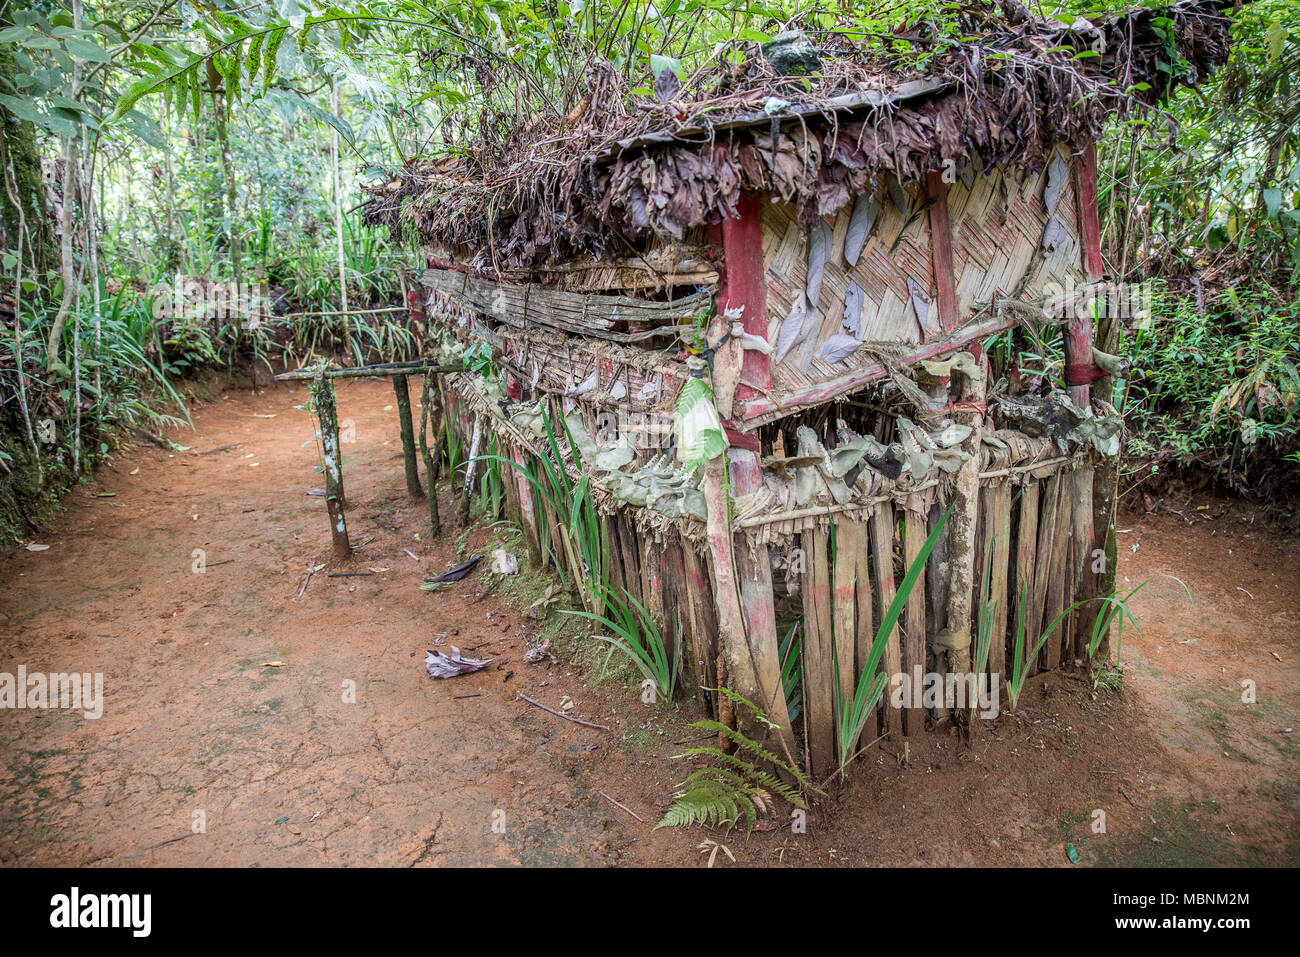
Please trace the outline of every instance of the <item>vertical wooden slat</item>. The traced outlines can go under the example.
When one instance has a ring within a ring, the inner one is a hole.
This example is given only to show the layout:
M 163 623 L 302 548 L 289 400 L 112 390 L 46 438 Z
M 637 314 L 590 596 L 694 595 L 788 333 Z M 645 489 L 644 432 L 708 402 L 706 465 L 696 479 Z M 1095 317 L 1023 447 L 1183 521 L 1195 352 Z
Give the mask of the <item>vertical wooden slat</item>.
M 664 620 L 663 634 L 666 648 L 671 661 L 675 655 L 680 663 L 682 676 L 690 686 L 694 687 L 696 680 L 689 666 L 686 650 L 689 646 L 685 637 L 687 629 L 691 627 L 689 602 L 686 595 L 683 547 L 680 537 L 675 531 L 666 532 L 661 551 L 662 561 L 663 598 L 661 603 Z
M 834 671 L 835 663 L 831 633 L 830 573 L 825 529 L 819 525 L 801 535 L 805 567 L 802 585 L 804 616 L 804 631 L 802 671 L 805 701 L 805 723 L 807 730 L 810 770 L 816 779 L 831 773 L 835 767 Z
M 1038 482 L 1029 480 L 1021 487 L 1019 501 L 1016 567 L 1014 582 L 1014 614 L 1011 620 L 1013 629 L 1017 619 L 1023 620 L 1024 629 L 1022 666 L 1027 674 L 1033 674 L 1035 670 L 1035 656 L 1031 653 L 1039 633 L 1033 612 L 1035 605 L 1035 570 L 1037 554 L 1038 525 L 1040 490 Z
M 517 475 L 512 467 L 504 463 L 499 463 L 498 473 L 500 474 L 502 491 L 505 501 L 505 512 L 507 519 L 520 525 L 520 514 L 518 492 Z M 510 450 L 509 443 L 503 441 L 498 450 L 498 454 L 505 458 L 510 458 Z
M 989 507 L 986 513 L 985 537 L 990 546 L 985 548 L 985 554 L 991 556 L 991 567 L 988 571 L 989 583 L 988 598 L 992 606 L 992 619 L 987 669 L 990 676 L 998 676 L 999 684 L 1006 668 L 1006 633 L 1008 618 L 1008 579 L 1011 554 L 1010 541 L 1011 517 L 1011 487 L 1006 481 L 998 481 L 986 491 Z
M 870 636 L 862 637 L 857 632 L 858 619 L 856 606 L 858 554 L 867 550 L 865 531 L 859 522 L 849 517 L 841 517 L 836 523 L 836 549 L 833 572 L 833 625 L 835 654 L 838 676 L 838 691 L 843 708 L 852 701 L 860 669 L 856 662 L 859 642 L 870 642 Z
M 718 632 L 710 592 L 708 571 L 701 557 L 689 543 L 684 549 L 683 556 L 687 594 L 692 616 L 691 643 L 685 651 L 692 657 L 699 684 L 698 696 L 704 707 L 713 707 L 713 699 L 703 688 L 717 686 L 715 661 L 717 656 L 714 638 Z
M 608 555 L 610 580 L 612 587 L 624 594 L 628 594 L 628 580 L 624 567 L 623 555 L 618 533 L 618 515 L 617 511 L 612 514 L 601 516 L 600 521 L 606 549 Z
M 778 729 L 776 734 L 789 760 L 796 756 L 796 745 L 792 731 L 782 683 L 771 568 L 766 545 L 752 546 L 743 533 L 737 533 L 733 538 L 736 565 L 750 653 L 761 695 L 757 702 Z M 763 481 L 759 458 L 751 451 L 736 448 L 730 454 L 730 476 L 735 495 L 744 496 L 761 489 Z
M 946 627 L 949 581 L 947 573 L 949 541 L 950 534 L 946 525 L 943 533 L 939 535 L 927 560 L 923 576 L 926 582 L 925 594 L 927 606 L 927 633 L 929 640 L 933 640 Z M 933 646 L 931 653 L 934 672 L 943 673 L 946 668 L 946 650 Z M 927 520 L 927 535 L 934 530 L 943 514 L 943 509 L 935 502 L 930 508 Z M 942 697 L 935 708 L 935 720 L 941 723 L 949 717 L 949 711 Z
M 959 323 L 958 306 L 952 244 L 952 234 L 947 199 L 948 187 L 939 171 L 930 171 L 927 175 L 928 198 L 930 203 L 929 220 L 932 245 L 932 258 L 936 287 L 936 299 L 940 323 L 945 333 L 953 332 Z
M 1034 621 L 1035 643 L 1043 633 L 1044 618 L 1051 581 L 1051 561 L 1054 551 L 1057 518 L 1060 508 L 1061 481 L 1059 473 L 1054 473 L 1046 481 L 1042 489 L 1038 523 L 1037 566 L 1035 570 L 1033 587 L 1031 591 L 1030 620 Z M 1048 667 L 1046 649 L 1041 649 L 1036 659 L 1039 667 Z
M 1077 469 L 1072 476 L 1073 505 L 1072 546 L 1067 605 L 1098 594 L 1099 577 L 1091 572 L 1091 553 L 1094 546 L 1094 522 L 1093 518 L 1094 476 L 1091 467 L 1084 466 Z M 1072 614 L 1072 629 L 1074 636 L 1073 655 L 1086 660 L 1088 656 L 1088 645 L 1094 621 L 1100 609 L 1098 602 L 1089 602 Z
M 907 599 L 902 618 L 904 639 L 904 660 L 911 685 L 911 706 L 906 713 L 906 733 L 910 736 L 920 735 L 924 730 L 925 709 L 921 705 L 922 684 L 926 670 L 926 610 L 925 575 L 920 575 Z M 910 568 L 920 553 L 927 535 L 923 505 L 918 496 L 913 495 L 907 500 L 904 518 L 904 567 Z
M 665 632 L 664 625 L 663 586 L 662 571 L 662 549 L 650 532 L 642 536 L 639 544 L 642 561 L 642 570 L 643 604 L 660 629 L 661 634 Z
M 622 558 L 622 564 L 626 590 L 629 595 L 644 603 L 645 596 L 641 566 L 641 554 L 637 544 L 637 529 L 634 521 L 627 512 L 619 511 L 617 515 L 616 527 L 617 539 Z
M 855 680 L 861 680 L 875 635 L 877 618 L 884 612 L 875 608 L 876 598 L 873 581 L 869 518 L 856 523 L 858 530 L 855 543 L 854 572 L 856 586 L 855 603 L 856 630 L 855 667 Z M 879 733 L 878 714 L 873 710 L 864 726 L 859 746 L 864 746 L 875 739 Z
M 331 380 L 318 368 L 313 381 L 312 396 L 318 420 L 324 464 L 325 497 L 330 524 L 333 561 L 343 562 L 351 559 L 351 548 L 346 523 L 345 512 L 346 508 L 341 467 L 341 448 L 334 388 Z
M 893 543 L 895 528 L 893 504 L 885 501 L 876 506 L 871 518 L 871 550 L 875 585 L 879 595 L 882 618 L 895 596 L 896 592 L 893 564 Z M 885 636 L 885 648 L 881 663 L 881 671 L 892 678 L 902 670 L 899 629 L 896 623 Z M 903 732 L 903 717 L 901 709 L 894 708 L 887 703 L 890 692 L 888 685 L 885 692 L 885 717 L 884 728 L 892 739 L 897 740 Z
M 399 431 L 403 452 L 405 478 L 408 495 L 414 499 L 422 499 L 424 494 L 419 479 L 417 457 L 407 375 L 393 375 L 392 380 L 395 394 L 399 425 Z
M 1048 562 L 1039 566 L 1047 568 L 1047 586 L 1044 597 L 1043 628 L 1047 628 L 1064 610 L 1068 578 L 1067 561 L 1070 545 L 1072 514 L 1071 477 L 1059 473 L 1053 477 L 1057 485 L 1057 507 L 1055 515 L 1055 528 L 1052 536 Z M 1051 669 L 1059 668 L 1065 628 L 1063 624 L 1049 636 L 1045 646 L 1046 668 Z
M 713 600 L 717 615 L 719 641 L 726 668 L 728 688 L 752 701 L 761 695 L 745 629 L 733 552 L 729 519 L 729 501 L 724 485 L 726 464 L 724 456 L 720 455 L 704 464 L 703 487 L 707 512 L 706 532 L 709 546 L 710 565 L 713 572 Z M 748 720 L 748 715 L 738 715 L 738 719 Z

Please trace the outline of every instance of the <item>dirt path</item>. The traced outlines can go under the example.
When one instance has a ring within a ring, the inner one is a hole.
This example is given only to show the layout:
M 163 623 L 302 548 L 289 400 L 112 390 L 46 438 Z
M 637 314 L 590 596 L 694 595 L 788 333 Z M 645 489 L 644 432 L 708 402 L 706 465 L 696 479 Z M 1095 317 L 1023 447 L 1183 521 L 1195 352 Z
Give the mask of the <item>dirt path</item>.
M 498 603 L 419 591 L 420 578 L 454 562 L 450 535 L 427 552 L 415 536 L 427 514 L 405 496 L 390 386 L 363 382 L 341 388 L 341 417 L 355 423 L 356 444 L 345 448 L 352 541 L 374 540 L 357 551 L 356 578 L 313 576 L 302 598 L 296 598 L 309 566 L 329 557 L 322 501 L 305 494 L 320 481 L 301 388 L 230 395 L 195 413 L 196 433 L 176 433 L 176 440 L 205 455 L 142 449 L 124 456 L 90 489 L 74 494 L 63 524 L 46 537 L 48 552 L 18 552 L 0 567 L 1 672 L 99 671 L 104 673 L 104 715 L 97 720 L 55 711 L 0 711 L 0 861 L 39 864 L 350 864 L 603 862 L 611 854 L 604 801 L 578 787 L 573 770 L 591 733 L 516 702 L 499 674 L 434 683 L 423 673 L 423 654 L 441 631 L 462 647 L 516 658 L 522 649 L 524 627 Z M 551 690 L 581 699 L 581 682 L 559 674 Z M 194 574 L 194 549 L 206 552 L 207 572 Z M 194 812 L 204 813 L 207 833 L 193 834 Z M 496 811 L 505 812 L 504 835 L 491 830 Z M 345 682 L 355 682 L 356 703 L 344 703 Z
M 700 832 L 649 831 L 682 769 L 668 758 L 690 734 L 691 708 L 649 710 L 616 681 L 588 688 L 575 666 L 519 660 L 536 624 L 470 579 L 440 594 L 419 591 L 419 580 L 492 543 L 500 528 L 448 533 L 430 547 L 417 539 L 426 511 L 406 498 L 389 384 L 358 382 L 340 388 L 340 416 L 355 423 L 356 444 L 345 447 L 350 532 L 359 549 L 351 578 L 303 577 L 330 552 L 323 504 L 306 493 L 319 482 L 302 388 L 231 394 L 195 412 L 196 432 L 172 435 L 192 451 L 133 450 L 70 498 L 63 521 L 40 540 L 51 548 L 0 558 L 0 672 L 103 672 L 105 713 L 95 721 L 70 711 L 0 710 L 0 863 L 140 865 L 699 863 Z M 1188 582 L 1197 605 L 1164 578 L 1134 601 L 1143 636 L 1125 636 L 1126 690 L 1092 700 L 1079 682 L 1053 678 L 1033 688 L 1020 715 L 986 723 L 969 750 L 940 732 L 913 746 L 906 769 L 892 746 L 871 756 L 876 767 L 813 811 L 807 835 L 781 829 L 724 839 L 741 864 L 1065 864 L 1064 843 L 1076 844 L 1086 863 L 1297 863 L 1300 859 L 1300 790 L 1294 728 L 1300 703 L 1300 561 L 1293 543 L 1271 539 L 1230 515 L 1209 521 L 1195 511 L 1124 522 L 1122 571 L 1132 580 L 1168 572 Z M 500 668 L 439 683 L 423 674 L 423 651 L 454 643 L 473 656 L 501 655 Z M 579 717 L 610 726 L 609 732 L 579 727 L 513 699 L 519 689 L 555 707 L 568 694 Z M 1258 703 L 1240 702 L 1242 678 L 1256 681 Z M 1091 830 L 1097 809 L 1106 812 L 1106 833 Z M 196 574 L 194 550 L 203 549 L 207 571 Z

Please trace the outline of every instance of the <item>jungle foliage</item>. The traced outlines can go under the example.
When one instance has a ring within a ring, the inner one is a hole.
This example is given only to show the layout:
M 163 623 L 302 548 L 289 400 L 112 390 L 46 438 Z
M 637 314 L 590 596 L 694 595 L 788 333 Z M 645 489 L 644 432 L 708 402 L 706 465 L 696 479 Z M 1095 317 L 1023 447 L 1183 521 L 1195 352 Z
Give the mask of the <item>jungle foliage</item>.
M 665 68 L 681 76 L 795 25 L 815 36 L 842 30 L 917 60 L 961 39 L 962 11 L 988 1 L 905 0 L 856 6 L 787 0 L 411 0 L 331 4 L 307 0 L 0 1 L 0 502 L 7 540 L 33 533 L 42 506 L 111 451 L 118 436 L 186 419 L 177 381 L 207 371 L 296 363 L 326 352 L 357 361 L 408 356 L 419 336 L 396 307 L 404 301 L 402 266 L 418 259 L 395 238 L 364 228 L 356 212 L 361 185 L 410 159 L 463 151 L 467 138 L 501 136 L 540 104 L 574 101 L 590 64 L 605 60 L 642 93 Z M 1209 82 L 1169 97 L 1158 112 L 1118 121 L 1104 143 L 1099 167 L 1106 271 L 1119 282 L 1155 282 L 1158 308 L 1149 324 L 1124 323 L 1118 338 L 1139 371 L 1116 394 L 1134 426 L 1130 451 L 1148 460 L 1200 470 L 1235 489 L 1258 491 L 1290 487 L 1300 473 L 1296 424 L 1300 256 L 1300 8 L 1287 0 L 1255 0 L 1236 9 L 1232 58 Z M 212 293 L 226 283 L 246 283 L 265 299 L 266 320 L 252 324 Z M 1032 5 L 1036 14 L 1070 19 L 1082 10 L 1133 4 L 1067 2 Z M 1042 375 L 1060 375 L 1047 341 Z

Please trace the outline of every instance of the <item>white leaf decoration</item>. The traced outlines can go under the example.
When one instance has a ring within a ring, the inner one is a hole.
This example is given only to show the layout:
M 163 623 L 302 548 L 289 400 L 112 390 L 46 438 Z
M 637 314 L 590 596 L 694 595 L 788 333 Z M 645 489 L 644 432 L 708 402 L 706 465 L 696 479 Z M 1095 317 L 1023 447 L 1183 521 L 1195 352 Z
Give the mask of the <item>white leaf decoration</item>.
M 865 194 L 858 198 L 850 218 L 845 240 L 844 253 L 845 262 L 851 267 L 856 266 L 867 237 L 871 233 L 879 212 L 879 204 L 873 195 Z
M 844 360 L 856 350 L 862 344 L 854 335 L 836 334 L 827 339 L 820 349 L 819 354 L 825 361 L 833 364 Z

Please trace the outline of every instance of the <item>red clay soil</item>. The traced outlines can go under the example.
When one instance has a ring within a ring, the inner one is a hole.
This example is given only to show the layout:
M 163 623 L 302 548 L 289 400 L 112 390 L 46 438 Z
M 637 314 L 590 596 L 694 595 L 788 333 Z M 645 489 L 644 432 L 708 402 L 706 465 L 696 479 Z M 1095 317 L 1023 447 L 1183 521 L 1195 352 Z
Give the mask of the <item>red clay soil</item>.
M 432 543 L 419 540 L 428 512 L 405 494 L 391 386 L 358 380 L 340 386 L 340 418 L 355 422 L 356 443 L 345 447 L 345 482 L 355 559 L 345 568 L 327 567 L 329 540 L 312 431 L 300 385 L 227 395 L 194 412 L 195 430 L 170 435 L 190 451 L 130 450 L 69 498 L 64 518 L 38 541 L 51 547 L 0 558 L 0 672 L 103 672 L 105 713 L 95 721 L 68 710 L 0 710 L 0 863 L 29 865 L 654 864 L 705 866 L 708 838 L 724 843 L 738 864 L 837 865 L 1042 864 L 1068 866 L 1067 844 L 1085 864 L 1295 864 L 1300 862 L 1300 792 L 1295 730 L 1300 702 L 1300 559 L 1294 543 L 1251 523 L 1249 506 L 1194 506 L 1124 520 L 1120 537 L 1123 581 L 1174 574 L 1189 587 L 1157 577 L 1131 603 L 1143 633 L 1124 632 L 1124 687 L 1095 694 L 1079 679 L 1055 675 L 1033 681 L 1018 713 L 980 722 L 970 747 L 942 729 L 901 746 L 886 742 L 809 814 L 807 833 L 793 833 L 785 813 L 753 835 L 653 827 L 684 770 L 671 756 L 693 739 L 694 704 L 645 706 L 626 680 L 592 682 L 576 664 L 523 661 L 540 627 L 476 575 L 437 593 L 419 590 L 421 579 L 495 545 L 505 527 L 452 528 Z M 479 673 L 434 682 L 424 673 L 423 652 L 455 644 L 468 656 L 500 658 Z M 516 700 L 518 691 L 575 716 L 611 729 L 585 728 Z M 1242 703 L 1242 680 L 1255 682 L 1256 703 Z M 195 549 L 203 549 L 207 571 L 195 573 Z M 442 514 L 453 513 L 445 484 Z

